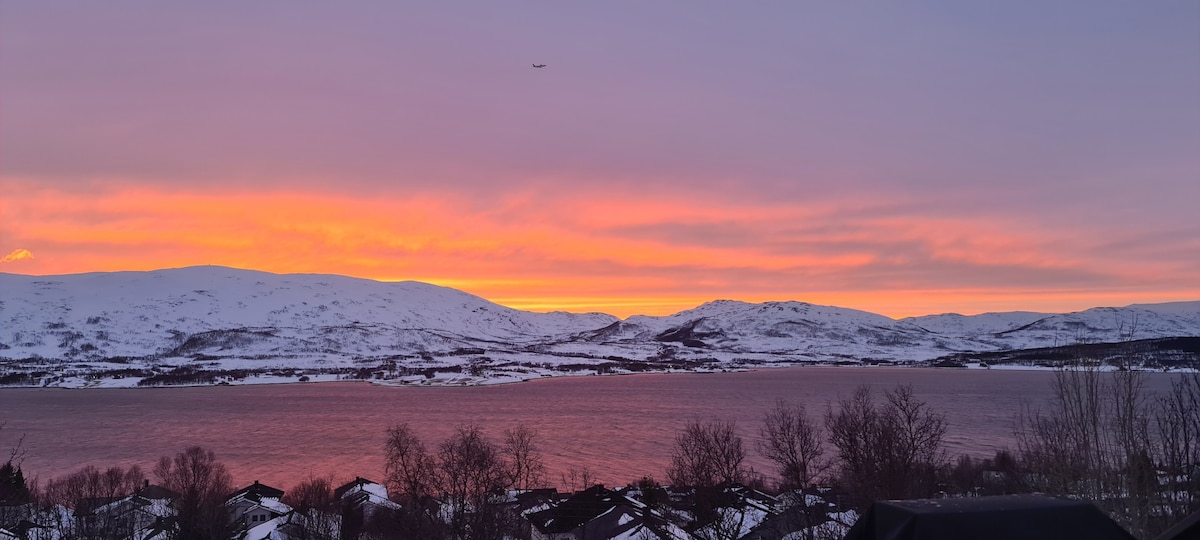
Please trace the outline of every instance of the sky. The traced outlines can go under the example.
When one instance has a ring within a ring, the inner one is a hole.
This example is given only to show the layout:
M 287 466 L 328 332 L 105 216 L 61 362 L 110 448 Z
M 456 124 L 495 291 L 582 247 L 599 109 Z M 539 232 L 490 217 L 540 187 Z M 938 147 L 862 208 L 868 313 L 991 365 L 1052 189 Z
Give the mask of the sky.
M 802 301 L 861 309 L 892 316 L 1022 310 L 1054 312 L 1200 298 L 1200 2 L 1057 1 L 500 2 L 86 1 L 29 0 L 0 5 L 0 272 L 40 275 L 218 265 L 285 273 L 332 273 L 382 280 L 416 280 L 450 286 L 520 309 L 666 315 L 714 299 Z

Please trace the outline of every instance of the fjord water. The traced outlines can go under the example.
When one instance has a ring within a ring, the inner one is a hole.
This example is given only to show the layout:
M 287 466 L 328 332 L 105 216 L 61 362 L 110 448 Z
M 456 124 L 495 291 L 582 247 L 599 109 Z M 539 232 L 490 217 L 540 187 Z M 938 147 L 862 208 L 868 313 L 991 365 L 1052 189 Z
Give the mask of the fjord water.
M 258 480 L 285 489 L 310 476 L 382 478 L 385 431 L 390 424 L 407 422 L 432 450 L 459 425 L 476 423 L 497 440 L 505 429 L 521 422 L 538 428 L 551 483 L 558 484 L 562 473 L 586 467 L 600 483 L 623 484 L 649 474 L 663 480 L 675 433 L 690 419 L 735 421 L 749 446 L 750 464 L 763 472 L 771 469 L 752 449 L 763 414 L 780 398 L 803 402 L 819 420 L 829 404 L 867 383 L 880 393 L 899 384 L 911 384 L 917 396 L 947 416 L 949 452 L 989 457 L 996 449 L 1013 448 L 1014 419 L 1023 406 L 1043 406 L 1050 397 L 1053 373 L 1046 371 L 801 367 L 738 373 L 567 377 L 485 387 L 389 387 L 358 383 L 329 383 L 145 389 L 0 389 L 1 448 L 6 452 L 24 434 L 26 475 L 48 479 L 85 466 L 138 465 L 150 470 L 158 458 L 197 444 L 210 448 L 228 465 L 238 485 Z M 1176 375 L 1148 373 L 1148 390 L 1163 393 Z

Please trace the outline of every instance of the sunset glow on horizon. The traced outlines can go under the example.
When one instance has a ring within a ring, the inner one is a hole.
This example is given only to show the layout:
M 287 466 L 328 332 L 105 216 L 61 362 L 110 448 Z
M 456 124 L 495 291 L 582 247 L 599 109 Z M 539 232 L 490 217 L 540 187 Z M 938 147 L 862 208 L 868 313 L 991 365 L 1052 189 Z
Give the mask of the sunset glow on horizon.
M 3 207 L 3 215 L 15 218 L 9 231 L 39 251 L 24 250 L 2 269 L 42 275 L 102 271 L 147 270 L 209 264 L 282 273 L 330 273 L 386 281 L 417 280 L 464 290 L 510 307 L 540 311 L 599 311 L 623 316 L 669 314 L 720 298 L 754 302 L 795 300 L 863 309 L 896 317 L 950 311 L 968 313 L 999 310 L 1066 311 L 1105 304 L 1173 300 L 1172 291 L 1136 284 L 1139 273 L 1172 270 L 1165 262 L 1129 262 L 1120 269 L 1128 274 L 1101 275 L 1092 269 L 1105 264 L 1103 231 L 1086 243 L 1067 235 L 1040 235 L 997 217 L 927 217 L 896 209 L 892 200 L 867 213 L 868 202 L 854 201 L 854 211 L 786 204 L 760 204 L 751 209 L 699 199 L 650 200 L 599 195 L 559 200 L 552 196 L 515 197 L 483 211 L 460 213 L 471 204 L 446 194 L 377 199 L 346 195 L 245 190 L 220 194 L 155 190 L 142 186 L 93 189 L 79 194 L 6 181 L 5 191 L 26 193 L 20 205 Z M 1070 281 L 1118 282 L 1128 280 L 1127 292 L 1108 285 L 1102 295 Z M 1183 275 L 1176 287 L 1200 297 Z M 1005 260 L 988 260 L 985 254 L 1005 252 Z M 986 286 L 1004 280 L 1008 287 Z M 910 247 L 892 253 L 898 243 Z
M 548 5 L 535 8 L 362 5 L 354 8 L 277 3 L 134 6 L 116 2 L 64 10 L 36 4 L 0 6 L 0 272 L 46 275 L 218 265 L 280 273 L 328 273 L 385 281 L 416 280 L 457 288 L 518 309 L 664 315 L 720 298 L 755 302 L 793 300 L 861 309 L 896 317 L 948 312 L 1047 311 L 1200 299 L 1200 27 L 1199 6 L 1034 3 L 968 7 L 936 2 L 859 9 L 840 3 L 741 6 L 619 3 L 598 7 Z

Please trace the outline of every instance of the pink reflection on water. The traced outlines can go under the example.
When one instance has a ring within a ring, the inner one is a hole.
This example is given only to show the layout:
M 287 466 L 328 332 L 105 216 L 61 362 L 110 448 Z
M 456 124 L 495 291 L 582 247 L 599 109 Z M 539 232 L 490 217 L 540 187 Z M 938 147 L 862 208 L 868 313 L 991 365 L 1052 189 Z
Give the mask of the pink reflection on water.
M 750 449 L 750 466 L 771 474 L 771 467 L 752 450 L 762 415 L 780 398 L 803 402 L 820 419 L 828 404 L 862 384 L 872 384 L 881 391 L 900 383 L 913 385 L 917 395 L 948 416 L 950 452 L 988 456 L 998 448 L 1012 447 L 1013 420 L 1023 403 L 1041 404 L 1049 395 L 1052 373 L 1031 371 L 940 370 L 901 368 L 839 368 L 805 367 L 722 374 L 665 374 L 547 379 L 511 385 L 462 388 L 397 388 L 358 383 L 333 383 L 156 389 L 100 389 L 94 390 L 0 389 L 5 425 L 0 443 L 5 450 L 23 433 L 29 454 L 24 464 L 25 473 L 47 479 L 91 464 L 102 467 L 137 464 L 149 470 L 160 456 L 173 454 L 194 443 L 213 449 L 241 485 L 257 480 L 285 489 L 310 476 L 383 478 L 383 432 L 391 424 L 408 422 L 432 449 L 460 424 L 476 423 L 498 441 L 505 429 L 522 422 L 538 429 L 551 484 L 574 468 L 588 468 L 601 483 L 624 484 L 648 474 L 663 479 L 675 432 L 691 419 L 735 420 Z M 1172 375 L 1150 374 L 1150 390 L 1162 392 L 1169 386 Z

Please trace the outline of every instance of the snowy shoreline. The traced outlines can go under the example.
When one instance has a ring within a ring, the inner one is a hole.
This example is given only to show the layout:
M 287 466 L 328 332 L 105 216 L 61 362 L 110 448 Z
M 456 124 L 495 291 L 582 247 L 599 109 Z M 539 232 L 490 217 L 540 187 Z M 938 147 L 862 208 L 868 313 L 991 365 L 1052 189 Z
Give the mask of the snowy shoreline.
M 288 384 L 296 385 L 330 383 L 364 383 L 378 386 L 398 388 L 425 388 L 470 387 L 516 384 L 554 378 L 577 377 L 601 377 L 651 375 L 712 375 L 786 369 L 832 368 L 843 369 L 884 369 L 888 368 L 985 371 L 1053 371 L 1061 368 L 1039 365 L 1017 364 L 990 365 L 971 362 L 960 367 L 939 367 L 909 363 L 901 364 L 874 364 L 844 365 L 811 363 L 787 365 L 732 367 L 707 370 L 674 370 L 597 373 L 593 371 L 529 373 L 524 375 L 510 374 L 503 376 L 475 376 L 440 372 L 433 378 L 414 376 L 383 380 L 347 378 L 331 374 L 311 374 L 299 376 L 250 375 L 240 379 L 221 380 L 211 383 L 139 385 L 142 378 L 118 378 L 88 379 L 84 377 L 74 377 L 43 385 L 0 385 L 0 391 L 6 388 L 82 390 L 93 389 L 158 389 L 237 386 L 281 385 Z M 1139 369 L 1148 372 L 1194 373 L 1198 370 L 1185 368 L 1166 370 Z M 1114 366 L 1097 366 L 1104 371 L 1118 371 Z

